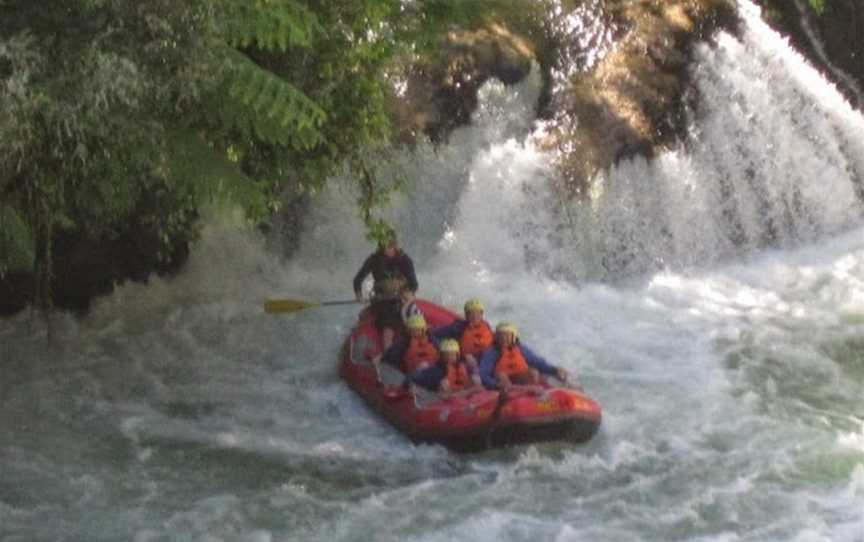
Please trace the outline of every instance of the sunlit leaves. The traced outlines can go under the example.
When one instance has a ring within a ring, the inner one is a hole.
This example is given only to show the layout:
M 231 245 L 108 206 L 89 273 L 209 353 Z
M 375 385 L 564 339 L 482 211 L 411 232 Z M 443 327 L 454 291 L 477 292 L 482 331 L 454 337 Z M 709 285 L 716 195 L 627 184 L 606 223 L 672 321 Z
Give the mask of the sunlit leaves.
M 826 0 L 808 0 L 810 5 L 817 14 L 822 15 L 824 12 L 826 4 Z
M 165 157 L 164 124 L 174 119 L 164 114 L 177 112 L 176 102 L 168 101 L 177 89 L 195 89 L 198 83 L 185 77 L 195 73 L 187 59 L 175 52 L 177 43 L 188 39 L 173 25 L 196 18 L 190 5 L 155 1 L 144 6 L 120 2 L 44 1 L 37 6 L 21 0 L 2 5 L 0 49 L 0 189 L 2 200 L 24 226 L 5 230 L 16 238 L 12 246 L 33 248 L 33 231 L 43 231 L 48 235 L 58 227 L 92 239 L 109 239 L 130 227 L 130 218 L 140 212 L 142 200 L 158 185 L 169 185 L 160 166 Z M 0 265 L 20 265 L 25 259 L 0 254 Z M 136 220 L 160 221 L 154 217 L 138 216 Z M 171 204 L 156 213 L 171 214 Z M 51 258 L 43 258 L 41 265 L 50 265 Z
M 321 143 L 322 136 L 319 130 L 326 119 L 325 111 L 289 82 L 268 71 L 257 66 L 246 56 L 238 52 L 230 52 L 225 67 L 228 96 L 234 99 L 232 106 L 213 111 L 222 116 L 225 122 L 248 136 L 253 135 L 265 142 L 286 145 L 301 150 L 308 150 Z
M 290 47 L 307 47 L 313 44 L 313 36 L 325 32 L 313 12 L 302 3 L 290 0 L 223 0 L 224 11 L 223 16 L 226 38 L 229 44 L 241 48 L 255 46 L 265 50 L 274 50 L 285 51 Z
M 33 262 L 34 232 L 62 228 L 79 238 L 112 239 L 122 231 L 147 229 L 168 244 L 195 237 L 194 220 L 200 207 L 214 201 L 240 205 L 252 221 L 267 220 L 283 191 L 310 194 L 320 189 L 333 173 L 348 167 L 354 174 L 343 176 L 364 184 L 358 206 L 371 232 L 384 227 L 371 210 L 384 204 L 401 183 L 375 173 L 376 163 L 385 162 L 391 130 L 388 111 L 389 75 L 418 50 L 433 55 L 437 43 L 455 24 L 480 18 L 490 9 L 509 9 L 509 0 L 429 0 L 413 2 L 394 0 L 77 0 L 0 0 L 0 200 L 1 204 L 0 270 Z

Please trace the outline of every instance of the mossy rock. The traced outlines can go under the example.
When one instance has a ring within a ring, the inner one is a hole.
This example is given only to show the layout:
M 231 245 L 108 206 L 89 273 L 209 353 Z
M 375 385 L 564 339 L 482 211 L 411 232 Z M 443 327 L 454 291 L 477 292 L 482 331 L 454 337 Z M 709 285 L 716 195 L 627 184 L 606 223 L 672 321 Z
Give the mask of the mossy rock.
M 607 2 L 607 6 L 624 31 L 609 53 L 587 73 L 578 74 L 560 94 L 555 118 L 560 120 L 551 130 L 547 146 L 557 149 L 561 158 L 559 163 L 566 191 L 572 195 L 587 194 L 591 179 L 600 171 L 633 154 L 652 155 L 656 150 L 678 140 L 685 132 L 684 96 L 689 84 L 690 51 L 693 45 L 711 38 L 719 28 L 733 29 L 737 20 L 733 4 L 724 0 L 633 0 L 626 2 Z

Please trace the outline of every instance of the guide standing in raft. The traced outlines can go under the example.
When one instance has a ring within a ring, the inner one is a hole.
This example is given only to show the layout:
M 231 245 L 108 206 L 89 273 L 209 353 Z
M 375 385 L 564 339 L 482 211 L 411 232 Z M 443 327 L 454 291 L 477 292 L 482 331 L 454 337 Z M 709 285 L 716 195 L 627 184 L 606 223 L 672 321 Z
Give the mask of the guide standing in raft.
M 413 262 L 409 256 L 399 249 L 396 234 L 390 229 L 379 242 L 378 249 L 366 259 L 354 278 L 353 285 L 356 301 L 363 302 L 362 283 L 371 272 L 374 282 L 370 308 L 375 318 L 376 325 L 382 332 L 383 351 L 385 351 L 392 345 L 395 331 L 401 324 L 401 306 L 400 291 L 405 287 L 416 293 L 418 285 Z

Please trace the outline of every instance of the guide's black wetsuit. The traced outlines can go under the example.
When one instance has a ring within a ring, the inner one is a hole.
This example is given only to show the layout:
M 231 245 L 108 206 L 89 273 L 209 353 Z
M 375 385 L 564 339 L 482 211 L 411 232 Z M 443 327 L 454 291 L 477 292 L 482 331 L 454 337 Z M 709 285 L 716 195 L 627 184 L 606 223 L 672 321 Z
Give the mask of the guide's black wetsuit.
M 417 291 L 418 285 L 413 262 L 409 256 L 400 250 L 392 257 L 387 256 L 383 250 L 378 250 L 366 259 L 354 278 L 353 285 L 356 294 L 360 293 L 364 279 L 371 273 L 375 282 L 371 308 L 376 319 L 376 325 L 380 328 L 385 327 L 396 328 L 401 324 L 400 303 L 397 289 L 391 288 L 385 292 L 381 285 L 388 281 L 397 281 L 408 286 L 413 291 Z

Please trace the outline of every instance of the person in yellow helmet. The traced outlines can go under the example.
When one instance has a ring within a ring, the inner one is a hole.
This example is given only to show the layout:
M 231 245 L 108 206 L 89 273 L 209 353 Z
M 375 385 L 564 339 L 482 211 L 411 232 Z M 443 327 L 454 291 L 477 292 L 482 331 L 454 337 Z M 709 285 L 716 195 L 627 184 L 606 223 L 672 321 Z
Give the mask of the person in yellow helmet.
M 471 298 L 465 302 L 464 307 L 465 319 L 457 319 L 449 325 L 434 329 L 432 335 L 438 338 L 452 338 L 459 341 L 461 353 L 468 363 L 476 367 L 479 358 L 485 350 L 492 346 L 494 339 L 494 334 L 490 325 L 484 318 L 485 306 L 479 298 Z
M 400 313 L 403 324 L 403 327 L 407 326 L 408 319 L 412 316 L 419 314 L 423 316 L 423 312 L 416 303 L 416 296 L 414 291 L 406 283 L 400 290 Z
M 407 375 L 411 375 L 417 372 L 432 366 L 436 363 L 439 357 L 438 343 L 429 332 L 424 316 L 420 314 L 409 316 L 405 324 L 408 332 L 408 336 L 395 344 L 383 354 L 382 361 L 399 368 Z
M 428 389 L 446 394 L 482 387 L 476 368 L 466 363 L 460 355 L 460 344 L 454 339 L 444 339 L 439 344 L 440 357 L 438 363 L 415 374 L 411 378 L 413 383 Z
M 545 360 L 519 341 L 518 330 L 514 324 L 509 322 L 500 322 L 496 328 L 495 344 L 482 355 L 479 364 L 479 371 L 482 383 L 486 388 L 493 389 L 509 390 L 513 384 L 536 384 L 541 382 L 541 374 L 555 377 L 562 381 L 566 381 L 568 377 L 567 372 L 563 369 L 550 364 Z

